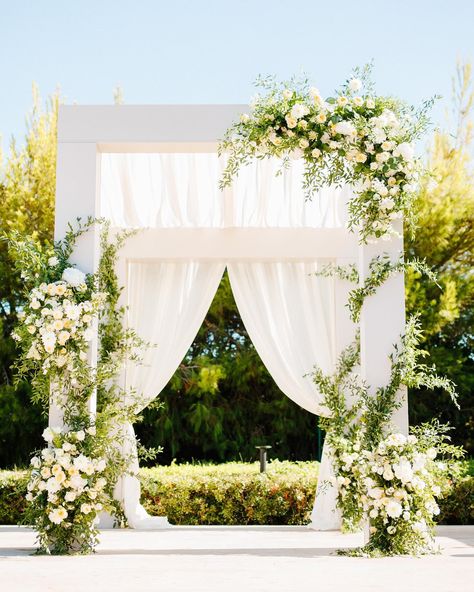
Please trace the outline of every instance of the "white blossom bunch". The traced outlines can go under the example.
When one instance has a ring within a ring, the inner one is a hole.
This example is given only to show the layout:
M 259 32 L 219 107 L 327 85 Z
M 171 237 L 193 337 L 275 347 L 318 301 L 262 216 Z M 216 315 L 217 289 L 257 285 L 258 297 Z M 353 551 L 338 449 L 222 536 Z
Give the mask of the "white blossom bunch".
M 360 464 L 366 452 L 361 449 L 361 444 L 357 438 L 352 439 L 341 437 L 336 438 L 329 436 L 332 464 L 336 475 L 331 484 L 337 491 L 337 506 L 341 509 L 342 527 L 342 532 L 354 532 L 360 529 L 364 514 L 364 506 L 362 499 L 364 492 L 363 482 L 361 478 L 361 469 Z
M 254 98 L 251 113 L 245 113 L 227 132 L 220 146 L 220 152 L 228 155 L 227 165 L 221 181 L 221 188 L 229 186 L 240 168 L 254 158 L 274 157 L 283 160 L 283 166 L 290 166 L 291 159 L 305 159 L 305 188 L 309 196 L 322 185 L 345 182 L 354 186 L 355 194 L 349 205 L 349 228 L 357 229 L 364 243 L 380 238 L 388 239 L 397 232 L 394 222 L 410 209 L 417 166 L 412 143 L 427 121 L 424 111 L 416 118 L 397 101 L 374 95 L 366 79 L 351 78 L 336 96 L 323 99 L 317 88 L 295 82 L 279 84 L 267 79 L 262 84 L 267 92 Z M 364 80 L 370 88 L 364 91 Z
M 371 538 L 377 548 L 391 554 L 419 554 L 432 552 L 434 548 L 434 516 L 440 513 L 436 499 L 441 496 L 446 484 L 446 464 L 436 460 L 439 452 L 435 446 L 427 447 L 413 435 L 407 437 L 399 433 L 394 433 L 383 440 L 374 451 L 365 453 L 359 460 L 358 473 L 363 482 L 365 493 L 362 497 L 365 511 L 370 521 Z
M 43 544 L 46 548 L 59 543 L 62 538 L 69 538 L 73 529 L 75 539 L 83 544 L 88 550 L 97 533 L 96 527 L 98 514 L 109 506 L 109 497 L 106 491 L 107 480 L 104 476 L 107 466 L 106 459 L 94 457 L 94 451 L 96 429 L 94 425 L 90 425 L 84 429 L 64 431 L 59 428 L 46 428 L 42 436 L 49 445 L 31 460 L 31 476 L 27 487 L 28 491 L 26 498 L 31 504 L 30 515 L 36 511 L 36 526 Z
M 27 303 L 21 315 L 21 325 L 12 336 L 20 343 L 25 354 L 25 363 L 46 375 L 51 368 L 59 373 L 67 371 L 74 380 L 74 374 L 86 361 L 89 342 L 93 339 L 96 333 L 94 322 L 106 296 L 99 292 L 93 292 L 87 287 L 85 274 L 78 269 L 70 267 L 65 269 L 60 280 L 49 283 L 44 282 L 32 289 Z

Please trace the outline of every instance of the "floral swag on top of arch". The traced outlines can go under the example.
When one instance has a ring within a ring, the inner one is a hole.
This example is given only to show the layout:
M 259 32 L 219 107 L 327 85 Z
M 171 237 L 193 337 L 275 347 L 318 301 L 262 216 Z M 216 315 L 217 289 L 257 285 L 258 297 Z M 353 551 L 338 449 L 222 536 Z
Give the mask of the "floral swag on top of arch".
M 127 437 L 119 427 L 132 420 L 140 406 L 140 393 L 126 393 L 112 382 L 127 359 L 138 361 L 145 343 L 131 330 L 123 327 L 124 308 L 118 305 L 121 288 L 114 272 L 118 251 L 129 234 L 124 232 L 110 242 L 106 222 L 102 234 L 100 263 L 96 274 L 86 276 L 68 263 L 77 238 L 97 221 L 91 219 L 56 244 L 53 252 L 43 252 L 33 243 L 10 237 L 10 246 L 16 250 L 27 289 L 24 311 L 14 335 L 19 345 L 18 374 L 32 379 L 34 397 L 48 408 L 51 398 L 64 412 L 64 429 L 47 429 L 44 434 L 48 447 L 33 457 L 28 497 L 30 505 L 26 520 L 37 529 L 41 551 L 58 553 L 91 552 L 98 542 L 97 515 L 105 509 L 123 523 L 122 507 L 114 498 L 114 486 L 134 460 L 123 457 L 121 443 Z M 255 158 L 278 157 L 285 168 L 293 157 L 305 159 L 304 185 L 308 195 L 324 184 L 352 183 L 358 189 L 349 204 L 349 231 L 358 231 L 361 242 L 383 240 L 395 233 L 392 221 L 402 217 L 411 225 L 410 207 L 418 166 L 411 143 L 426 129 L 429 100 L 418 113 L 396 100 L 374 95 L 366 68 L 345 84 L 336 97 L 323 100 L 319 92 L 305 81 L 276 84 L 270 78 L 261 81 L 267 93 L 254 99 L 252 115 L 245 114 L 228 131 L 219 149 L 229 155 L 220 187 L 228 186 L 240 168 Z M 400 404 L 399 391 L 403 384 L 445 388 L 455 400 L 454 386 L 421 363 L 417 347 L 419 331 L 415 320 L 410 320 L 405 334 L 391 356 L 392 370 L 389 384 L 376 390 L 374 395 L 356 374 L 359 357 L 358 339 L 340 355 L 334 374 L 328 376 L 316 367 L 313 379 L 328 412 L 322 422 L 331 451 L 336 480 L 323 486 L 335 487 L 344 530 L 355 530 L 369 519 L 371 536 L 367 545 L 354 554 L 420 554 L 434 551 L 434 515 L 438 512 L 435 499 L 445 492 L 450 478 L 447 464 L 434 459 L 459 455 L 460 451 L 449 444 L 444 427 L 433 425 L 418 429 L 409 437 L 391 433 L 390 418 Z M 379 257 L 370 263 L 370 276 L 361 282 L 355 269 L 328 265 L 318 275 L 334 275 L 356 283 L 347 303 L 356 324 L 365 299 L 389 278 L 409 264 L 427 273 L 422 262 L 395 262 Z M 88 359 L 89 341 L 99 337 L 99 359 L 95 368 Z M 97 414 L 90 415 L 87 401 L 97 395 Z

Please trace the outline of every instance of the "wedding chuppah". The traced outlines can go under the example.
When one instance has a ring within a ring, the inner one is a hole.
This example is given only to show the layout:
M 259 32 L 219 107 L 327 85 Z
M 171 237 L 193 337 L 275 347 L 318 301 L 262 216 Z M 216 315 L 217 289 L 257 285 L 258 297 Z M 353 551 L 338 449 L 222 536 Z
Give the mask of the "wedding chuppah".
M 151 517 L 141 505 L 134 418 L 164 389 L 194 340 L 226 269 L 245 328 L 265 366 L 283 393 L 303 408 L 319 416 L 326 435 L 311 525 L 316 530 L 358 531 L 366 525 L 369 541 L 351 554 L 378 555 L 434 553 L 434 517 L 439 511 L 436 501 L 449 485 L 449 470 L 437 456 L 460 455 L 439 424 L 408 431 L 407 386 L 443 387 L 456 401 L 455 385 L 421 362 L 417 317 L 405 321 L 403 273 L 407 267 L 433 275 L 421 260 L 405 261 L 403 254 L 403 223 L 413 229 L 412 204 L 418 167 L 411 144 L 425 130 L 430 100 L 418 112 L 393 99 L 373 95 L 366 68 L 342 86 L 335 96 L 325 99 L 306 82 L 262 80 L 263 95 L 257 95 L 250 108 L 244 105 L 98 106 L 64 106 L 59 110 L 55 244 L 50 253 L 36 252 L 34 243 L 11 242 L 23 261 L 27 303 L 14 336 L 21 348 L 19 373 L 32 373 L 35 397 L 49 407 L 49 426 L 43 434 L 48 446 L 33 458 L 28 493 L 30 519 L 37 529 L 41 550 L 59 553 L 90 552 L 97 543 L 98 527 L 119 524 L 142 530 L 168 528 L 167 517 Z
M 304 198 L 302 161 L 296 160 L 278 176 L 281 163 L 274 159 L 258 161 L 243 169 L 231 188 L 218 191 L 226 158 L 217 156 L 218 141 L 229 126 L 248 106 L 215 106 L 125 107 L 62 107 L 59 125 L 56 237 L 61 239 L 70 220 L 92 216 L 108 218 L 113 227 L 143 229 L 124 244 L 118 264 L 118 278 L 124 288 L 123 303 L 129 306 L 129 320 L 141 336 L 159 346 L 149 349 L 145 366 L 128 365 L 123 379 L 144 392 L 148 401 L 157 396 L 186 353 L 208 309 L 226 265 L 240 313 L 261 358 L 284 393 L 307 410 L 321 414 L 321 399 L 310 375 L 315 364 L 330 372 L 343 348 L 354 338 L 354 326 L 345 307 L 350 284 L 342 279 L 314 277 L 314 271 L 328 263 L 365 265 L 378 250 L 399 256 L 403 241 L 396 237 L 380 246 L 359 244 L 357 235 L 347 230 L 347 204 L 352 193 L 351 186 L 324 188 L 311 200 Z M 381 295 L 374 296 L 365 311 L 363 345 L 364 372 L 367 382 L 379 385 L 389 375 L 388 356 L 404 328 L 404 302 L 402 273 L 390 280 Z M 139 503 L 139 489 L 136 477 L 122 477 L 121 493 L 130 526 L 155 528 L 165 522 L 146 516 Z M 317 497 L 313 520 L 315 528 L 337 528 L 340 524 L 335 505 L 335 489 L 325 485 Z M 92 232 L 77 245 L 73 261 L 82 269 L 92 272 L 98 261 L 97 241 Z M 324 483 L 332 474 L 327 456 L 324 452 L 320 483 Z M 400 430 L 407 431 L 406 404 L 399 413 Z

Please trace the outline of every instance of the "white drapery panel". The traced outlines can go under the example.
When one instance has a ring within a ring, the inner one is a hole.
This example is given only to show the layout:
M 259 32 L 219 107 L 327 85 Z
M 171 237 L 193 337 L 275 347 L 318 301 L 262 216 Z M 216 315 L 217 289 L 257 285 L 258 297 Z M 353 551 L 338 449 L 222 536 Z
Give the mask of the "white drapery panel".
M 352 191 L 350 186 L 323 188 L 308 201 L 302 188 L 303 160 L 294 160 L 280 175 L 276 174 L 283 164 L 277 159 L 255 160 L 241 170 L 229 188 L 222 192 L 217 188 L 225 163 L 224 157 L 219 158 L 216 153 L 139 153 L 117 154 L 103 153 L 101 159 L 101 215 L 110 220 L 113 226 L 141 228 L 221 228 L 228 227 L 337 228 L 344 227 L 347 217 L 346 203 Z
M 137 413 L 158 395 L 175 372 L 192 343 L 205 317 L 224 271 L 224 264 L 192 261 L 186 262 L 161 261 L 147 263 L 133 262 L 128 265 L 128 324 L 144 339 L 156 345 L 147 350 L 142 365 L 128 363 L 126 370 L 125 383 L 128 388 L 132 387 L 143 396 Z M 165 518 L 149 516 L 140 504 L 140 483 L 134 475 L 126 475 L 122 478 L 121 494 L 127 519 L 132 528 L 150 529 L 162 527 L 168 523 Z M 129 424 L 126 428 L 128 437 L 125 441 L 125 453 L 134 457 L 131 469 L 132 473 L 138 472 L 138 465 L 133 427 Z
M 334 368 L 335 339 L 334 330 L 334 280 L 330 278 L 315 277 L 314 273 L 318 270 L 317 262 L 239 262 L 228 264 L 228 271 L 234 297 L 245 327 L 260 357 L 280 389 L 291 399 L 306 410 L 319 415 L 327 415 L 321 406 L 322 396 L 317 392 L 310 373 L 316 364 L 329 374 Z
M 293 401 L 308 411 L 320 415 L 327 415 L 327 409 L 322 406 L 323 396 L 317 390 L 312 380 L 311 372 L 315 364 L 328 374 L 334 370 L 336 360 L 335 327 L 335 316 L 339 311 L 335 310 L 334 279 L 314 276 L 318 268 L 318 262 L 246 262 L 228 264 L 229 277 L 236 303 L 247 331 L 260 357 L 280 389 Z M 319 530 L 330 530 L 340 528 L 340 516 L 336 509 L 336 488 L 331 485 L 334 474 L 328 448 L 324 446 L 318 482 L 318 489 L 312 514 L 312 527 Z
M 294 161 L 279 175 L 275 175 L 282 163 L 276 159 L 257 160 L 242 169 L 230 188 L 222 192 L 217 188 L 226 161 L 213 153 L 147 153 L 105 154 L 101 158 L 101 214 L 117 228 L 342 228 L 347 220 L 346 204 L 352 192 L 349 186 L 323 188 L 308 201 L 302 189 L 303 161 Z M 283 392 L 304 408 L 314 413 L 324 414 L 319 396 L 308 374 L 315 363 L 331 373 L 335 359 L 334 324 L 338 311 L 334 311 L 335 300 L 331 280 L 308 276 L 317 264 L 286 261 L 279 263 L 245 261 L 228 265 L 231 282 L 244 323 L 264 363 Z M 178 366 L 194 338 L 216 291 L 225 264 L 191 263 L 132 263 L 127 283 L 130 323 L 146 339 L 159 345 L 147 355 L 147 366 L 127 368 L 127 383 L 144 392 L 146 401 L 152 400 L 163 388 Z M 340 523 L 335 508 L 335 488 L 326 484 L 333 474 L 328 452 L 324 447 L 313 517 L 313 527 L 320 529 L 338 528 Z M 139 484 L 137 479 L 127 476 L 122 479 L 121 494 L 130 526 L 142 528 L 159 528 L 166 520 L 150 518 L 139 504 Z M 127 427 L 130 442 L 134 442 L 133 428 Z M 136 461 L 132 469 L 139 469 Z

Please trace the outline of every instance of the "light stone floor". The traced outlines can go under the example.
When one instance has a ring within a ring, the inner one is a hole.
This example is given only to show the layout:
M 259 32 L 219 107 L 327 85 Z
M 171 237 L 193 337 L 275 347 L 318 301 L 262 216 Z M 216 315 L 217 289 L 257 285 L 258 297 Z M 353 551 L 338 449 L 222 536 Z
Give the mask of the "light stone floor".
M 441 555 L 418 558 L 399 558 L 367 559 L 339 557 L 334 554 L 336 548 L 356 546 L 362 543 L 362 535 L 344 535 L 334 532 L 316 532 L 304 527 L 176 527 L 159 531 L 107 530 L 101 532 L 101 542 L 95 555 L 67 557 L 33 556 L 35 536 L 31 530 L 22 527 L 4 526 L 0 528 L 0 592 L 129 592 L 180 591 L 201 592 L 294 592 L 298 591 L 343 592 L 474 592 L 474 526 L 445 526 L 438 529 L 438 541 L 442 548 Z

